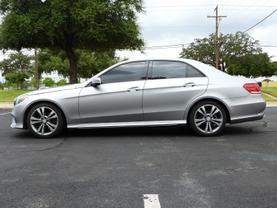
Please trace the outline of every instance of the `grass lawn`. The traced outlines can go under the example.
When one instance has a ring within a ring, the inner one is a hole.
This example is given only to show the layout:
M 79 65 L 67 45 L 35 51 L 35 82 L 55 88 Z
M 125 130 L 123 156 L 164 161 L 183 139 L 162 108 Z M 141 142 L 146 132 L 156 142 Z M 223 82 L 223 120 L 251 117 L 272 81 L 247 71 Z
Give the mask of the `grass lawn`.
M 262 91 L 271 95 L 277 98 L 277 87 L 262 87 Z
M 272 82 L 266 83 L 268 82 L 263 82 L 262 87 L 263 85 L 262 90 L 262 92 L 264 92 L 273 96 L 276 97 L 276 99 L 275 99 L 264 94 L 263 95 L 266 101 L 277 102 L 277 86 L 277 82 Z
M 277 102 L 277 99 L 275 99 L 271 97 L 264 94 L 263 93 L 263 98 L 268 102 Z
M 0 102 L 13 102 L 15 98 L 16 97 L 27 92 L 29 92 L 29 90 L 0 90 Z

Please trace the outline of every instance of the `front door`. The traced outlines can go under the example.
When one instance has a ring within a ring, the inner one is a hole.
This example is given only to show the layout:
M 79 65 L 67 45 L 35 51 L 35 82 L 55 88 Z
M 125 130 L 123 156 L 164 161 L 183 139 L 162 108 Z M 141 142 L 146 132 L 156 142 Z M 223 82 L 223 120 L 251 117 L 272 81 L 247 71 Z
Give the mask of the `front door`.
M 124 122 L 141 121 L 143 120 L 142 107 L 142 97 L 143 89 L 147 72 L 147 62 L 143 61 L 133 62 L 123 64 L 115 67 L 101 75 L 100 76 L 102 82 L 103 83 L 96 87 L 90 86 L 83 88 L 79 96 L 79 105 L 80 119 L 81 123 L 101 123 Z

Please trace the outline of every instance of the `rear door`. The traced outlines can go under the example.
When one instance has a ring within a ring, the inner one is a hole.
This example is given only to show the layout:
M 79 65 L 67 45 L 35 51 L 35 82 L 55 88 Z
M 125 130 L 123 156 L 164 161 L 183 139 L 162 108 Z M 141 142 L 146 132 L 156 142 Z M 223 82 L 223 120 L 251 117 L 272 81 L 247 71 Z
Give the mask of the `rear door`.
M 143 104 L 144 120 L 147 121 L 178 120 L 184 120 L 184 113 L 189 103 L 195 98 L 201 94 L 204 93 L 207 88 L 208 82 L 208 78 L 198 70 L 190 65 L 186 63 L 179 61 L 158 60 L 156 61 L 151 61 L 150 64 L 151 69 L 149 77 L 145 84 L 144 91 L 143 100 Z

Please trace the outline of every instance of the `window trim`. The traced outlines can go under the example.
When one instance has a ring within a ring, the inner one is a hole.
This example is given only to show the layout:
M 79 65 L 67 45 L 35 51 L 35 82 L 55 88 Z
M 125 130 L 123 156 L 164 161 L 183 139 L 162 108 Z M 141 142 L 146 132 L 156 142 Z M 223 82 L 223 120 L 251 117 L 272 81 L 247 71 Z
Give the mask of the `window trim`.
M 186 64 L 194 69 L 202 75 L 202 77 L 207 77 L 204 73 L 192 65 L 186 62 L 181 61 L 177 60 L 165 60 L 167 59 L 161 60 L 157 59 L 157 60 L 152 60 L 148 62 L 150 62 L 149 65 L 149 69 L 150 73 L 148 74 L 151 75 L 147 78 L 150 80 L 158 80 L 158 79 L 152 79 L 153 71 L 153 65 L 155 61 L 157 62 L 158 61 L 176 62 L 183 63 L 181 64 Z M 165 80 L 172 79 L 190 78 L 202 78 L 200 77 L 179 77 L 177 78 L 165 78 Z M 164 79 L 160 79 L 159 80 L 163 80 Z

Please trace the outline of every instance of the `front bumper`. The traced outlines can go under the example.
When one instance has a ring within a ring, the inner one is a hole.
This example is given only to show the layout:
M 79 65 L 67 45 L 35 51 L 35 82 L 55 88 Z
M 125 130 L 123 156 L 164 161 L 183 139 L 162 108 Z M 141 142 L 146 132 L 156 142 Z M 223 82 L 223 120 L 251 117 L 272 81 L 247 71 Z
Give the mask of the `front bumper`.
M 27 107 L 23 104 L 17 104 L 19 105 L 15 105 L 11 113 L 12 121 L 11 125 L 10 126 L 11 128 L 22 129 L 24 128 L 24 117 L 25 107 Z
M 16 121 L 16 118 L 12 112 L 11 114 L 12 118 L 12 122 L 10 126 L 11 128 L 16 129 L 23 129 L 23 122 L 20 123 Z

